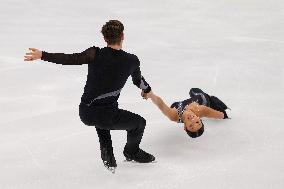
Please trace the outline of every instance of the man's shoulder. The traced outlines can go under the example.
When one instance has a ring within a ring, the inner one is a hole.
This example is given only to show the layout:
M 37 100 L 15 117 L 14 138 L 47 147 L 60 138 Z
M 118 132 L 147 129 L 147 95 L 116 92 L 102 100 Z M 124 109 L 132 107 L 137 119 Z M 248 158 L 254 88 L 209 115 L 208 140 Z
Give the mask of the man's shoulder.
M 97 54 L 100 49 L 101 48 L 94 46 L 92 46 L 83 51 L 83 53 L 84 53 L 90 56 L 95 56 L 93 55 Z
M 132 53 L 127 52 L 123 50 L 121 50 L 129 59 L 135 61 L 139 61 L 138 56 Z
M 102 49 L 101 48 L 97 46 L 92 46 L 88 48 L 91 49 L 98 51 Z

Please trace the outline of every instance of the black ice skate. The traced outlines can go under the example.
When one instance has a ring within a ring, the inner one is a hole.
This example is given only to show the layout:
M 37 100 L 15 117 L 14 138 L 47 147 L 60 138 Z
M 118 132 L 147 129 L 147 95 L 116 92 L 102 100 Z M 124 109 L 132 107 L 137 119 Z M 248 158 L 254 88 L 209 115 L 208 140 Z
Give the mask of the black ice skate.
M 102 148 L 101 151 L 101 157 L 103 161 L 105 167 L 114 174 L 115 172 L 115 170 L 117 166 L 117 164 L 114 156 L 113 153 L 109 153 L 107 150 L 107 148 Z
M 141 163 L 148 163 L 153 162 L 155 161 L 155 157 L 152 155 L 140 149 L 139 148 L 138 152 L 137 152 L 134 154 L 127 153 L 125 149 L 123 153 L 126 158 L 126 161 L 133 161 Z

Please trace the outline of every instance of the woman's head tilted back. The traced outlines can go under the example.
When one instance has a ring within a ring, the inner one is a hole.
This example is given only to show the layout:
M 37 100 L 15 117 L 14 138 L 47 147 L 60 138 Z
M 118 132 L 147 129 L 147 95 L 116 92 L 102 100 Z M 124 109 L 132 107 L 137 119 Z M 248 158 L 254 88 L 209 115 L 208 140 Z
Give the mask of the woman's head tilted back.
M 192 112 L 190 112 L 186 111 L 188 112 L 184 112 L 184 128 L 187 133 L 190 137 L 194 138 L 198 137 L 202 135 L 204 131 L 204 126 L 201 119 Z
M 106 25 L 103 25 L 101 32 L 103 34 L 104 38 L 108 45 L 111 45 L 120 44 L 123 39 L 123 35 L 124 27 L 122 23 L 120 21 L 116 20 L 109 20 L 109 21 L 104 24 Z
M 201 126 L 199 130 L 198 128 L 198 130 L 193 132 L 186 129 L 187 134 L 191 137 L 194 138 L 196 138 L 202 135 L 204 131 L 204 126 L 202 122 L 201 121 L 202 126 Z

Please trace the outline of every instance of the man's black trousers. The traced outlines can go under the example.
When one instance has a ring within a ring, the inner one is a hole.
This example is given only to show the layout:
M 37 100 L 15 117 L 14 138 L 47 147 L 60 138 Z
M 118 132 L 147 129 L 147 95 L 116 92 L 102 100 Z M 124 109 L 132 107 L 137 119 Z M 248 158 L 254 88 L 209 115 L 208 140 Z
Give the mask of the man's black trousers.
M 146 121 L 144 118 L 137 114 L 124 110 L 118 108 L 118 103 L 116 102 L 109 105 L 104 105 L 88 106 L 82 102 L 79 106 L 79 113 L 81 121 L 86 125 L 91 126 L 95 126 L 96 128 L 100 143 L 100 148 L 105 147 L 108 149 L 109 153 L 113 153 L 112 147 L 112 143 L 111 139 L 110 130 L 127 130 L 127 142 L 125 146 L 125 150 L 129 153 L 135 153 L 139 149 L 139 145 L 141 141 L 144 132 Z

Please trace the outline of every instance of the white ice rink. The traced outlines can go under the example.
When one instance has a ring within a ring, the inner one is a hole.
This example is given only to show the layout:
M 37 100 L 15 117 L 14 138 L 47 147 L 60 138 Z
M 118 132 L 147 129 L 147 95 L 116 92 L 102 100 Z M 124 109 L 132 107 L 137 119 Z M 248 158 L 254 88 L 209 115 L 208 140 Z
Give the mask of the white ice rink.
M 84 0 L 80 1 L 56 0 L 0 0 L 0 189 L 77 189 L 81 188 L 110 189 L 118 188 L 127 189 L 189 189 L 207 188 L 226 189 L 284 189 L 284 183 L 284 4 L 284 0 L 184 0 L 106 1 Z M 24 62 L 23 57 L 29 47 L 33 47 L 50 52 L 80 52 L 94 45 L 101 47 L 105 46 L 100 30 L 102 25 L 110 19 L 120 19 L 125 25 L 124 50 L 137 54 L 141 62 L 142 73 L 151 85 L 153 90 L 170 105 L 174 101 L 187 99 L 190 87 L 199 87 L 210 94 L 218 96 L 231 107 L 230 120 L 220 120 L 204 119 L 205 129 L 204 135 L 196 139 L 189 138 L 183 130 L 183 126 L 168 121 L 151 101 L 145 101 L 140 96 L 140 91 L 129 79 L 119 99 L 119 106 L 142 115 L 147 121 L 147 127 L 140 147 L 156 156 L 157 163 L 147 164 L 125 163 L 122 152 L 126 139 L 126 131 L 113 131 L 112 135 L 118 167 L 114 175 L 105 169 L 100 158 L 99 145 L 95 128 L 85 126 L 81 121 L 78 114 L 78 107 L 86 80 L 87 66 L 63 66 L 41 61 Z

